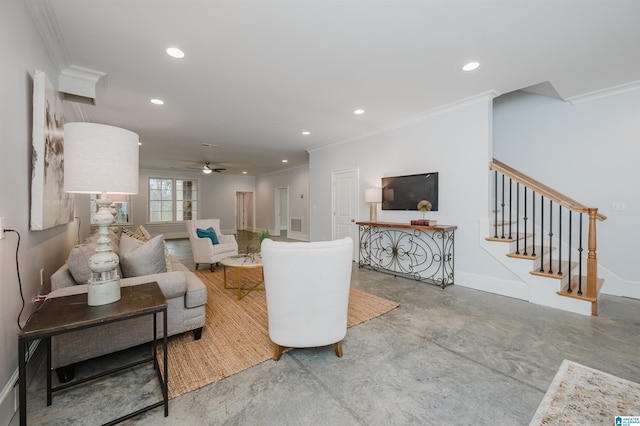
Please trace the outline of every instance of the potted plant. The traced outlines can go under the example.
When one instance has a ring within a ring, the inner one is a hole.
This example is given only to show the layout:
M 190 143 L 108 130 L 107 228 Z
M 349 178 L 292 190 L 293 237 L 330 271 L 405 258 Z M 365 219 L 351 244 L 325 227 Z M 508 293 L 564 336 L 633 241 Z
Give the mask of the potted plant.
M 270 237 L 270 234 L 267 228 L 259 234 L 257 238 L 259 245 L 261 245 L 263 241 L 264 240 Z

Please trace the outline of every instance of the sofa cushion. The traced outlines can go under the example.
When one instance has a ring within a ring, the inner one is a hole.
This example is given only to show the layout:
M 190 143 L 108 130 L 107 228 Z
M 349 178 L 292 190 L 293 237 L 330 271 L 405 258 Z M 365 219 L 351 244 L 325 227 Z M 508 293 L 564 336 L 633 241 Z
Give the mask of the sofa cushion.
M 149 232 L 144 226 L 140 225 L 135 231 L 130 230 L 126 228 L 122 228 L 121 235 L 126 235 L 128 236 L 144 242 L 148 241 L 153 237 Z M 166 245 L 163 238 L 164 251 L 165 257 L 166 271 L 169 272 L 172 270 L 171 263 L 170 254 Z
M 76 245 L 72 248 L 67 260 L 69 271 L 74 280 L 78 284 L 86 284 L 92 276 L 92 272 L 89 267 L 89 258 L 93 255 L 98 244 L 94 242 L 93 243 Z
M 159 273 L 167 271 L 164 249 L 164 238 L 162 234 L 155 237 L 146 242 L 140 241 L 125 234 L 123 234 L 120 241 L 120 261 L 124 277 L 134 277 Z
M 219 240 L 218 239 L 215 231 L 212 226 L 206 229 L 207 230 L 198 228 L 197 231 L 197 236 L 200 238 L 209 238 L 214 245 L 219 244 Z

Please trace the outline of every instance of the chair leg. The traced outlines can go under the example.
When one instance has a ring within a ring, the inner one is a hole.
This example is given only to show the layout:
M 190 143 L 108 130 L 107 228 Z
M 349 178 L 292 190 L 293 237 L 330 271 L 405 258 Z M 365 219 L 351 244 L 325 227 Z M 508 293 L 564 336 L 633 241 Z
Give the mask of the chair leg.
M 199 263 L 196 263 L 195 266 L 195 270 L 197 270 L 199 266 Z
M 343 356 L 343 352 L 342 348 L 341 341 L 333 344 L 336 356 L 340 358 Z
M 273 360 L 277 362 L 281 357 L 283 351 L 283 347 L 274 343 L 274 349 Z
M 210 268 L 211 272 L 215 272 L 216 265 L 215 263 L 211 263 Z

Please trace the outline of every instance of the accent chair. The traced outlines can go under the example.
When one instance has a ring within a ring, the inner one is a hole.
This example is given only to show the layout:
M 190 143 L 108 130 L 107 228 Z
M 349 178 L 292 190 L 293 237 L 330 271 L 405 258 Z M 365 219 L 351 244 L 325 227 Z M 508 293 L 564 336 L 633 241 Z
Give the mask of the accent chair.
M 238 245 L 234 234 L 223 234 L 220 230 L 220 219 L 202 219 L 187 221 L 186 225 L 195 263 L 196 271 L 201 263 L 210 264 L 211 272 L 215 271 L 215 267 L 219 261 L 227 257 L 238 255 Z M 201 235 L 208 235 L 204 237 L 198 237 L 199 230 Z M 214 232 L 212 236 L 210 232 L 207 232 L 211 228 Z
M 274 345 L 273 361 L 279 361 L 284 347 L 303 348 L 333 345 L 336 355 L 342 357 L 342 341 L 346 335 L 348 305 L 352 266 L 353 240 L 348 237 L 340 240 L 313 242 L 282 242 L 265 239 L 261 245 L 267 306 L 269 336 Z

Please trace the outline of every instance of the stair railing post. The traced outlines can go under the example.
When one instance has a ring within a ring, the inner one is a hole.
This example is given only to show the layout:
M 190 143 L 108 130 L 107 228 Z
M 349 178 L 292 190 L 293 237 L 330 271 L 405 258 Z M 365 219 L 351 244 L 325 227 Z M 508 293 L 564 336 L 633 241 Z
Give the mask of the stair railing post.
M 587 269 L 587 297 L 597 297 L 597 266 L 596 243 L 596 224 L 598 208 L 588 208 L 589 219 L 588 246 Z M 592 310 L 596 311 L 591 313 L 597 316 L 597 305 L 594 303 Z

